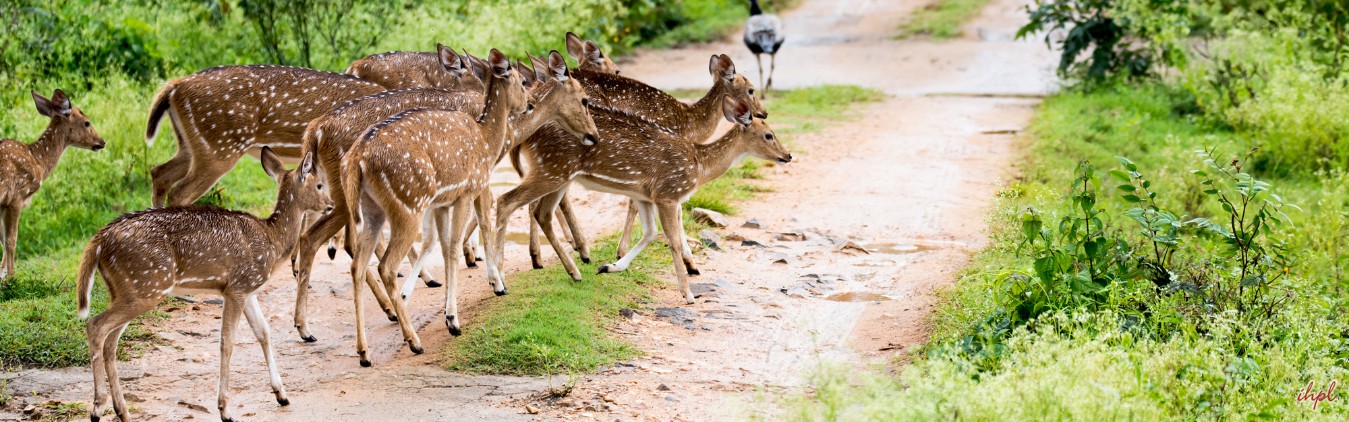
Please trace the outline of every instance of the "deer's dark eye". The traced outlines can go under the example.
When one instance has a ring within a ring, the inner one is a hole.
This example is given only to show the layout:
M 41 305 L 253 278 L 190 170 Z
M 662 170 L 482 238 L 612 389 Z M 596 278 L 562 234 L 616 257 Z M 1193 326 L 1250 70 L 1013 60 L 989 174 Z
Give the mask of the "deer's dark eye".
M 588 106 L 589 104 L 588 98 L 583 98 L 581 101 L 582 105 L 584 106 Z
M 92 124 L 88 121 L 87 121 L 83 123 L 84 127 L 90 127 L 91 125 Z
M 771 141 L 775 139 L 775 138 L 774 134 L 770 133 L 764 135 L 765 139 Z
M 753 95 L 755 93 L 755 89 L 751 89 L 753 88 L 747 90 L 749 95 Z
M 324 189 L 323 188 L 323 184 L 322 183 L 318 183 L 316 188 L 320 190 Z

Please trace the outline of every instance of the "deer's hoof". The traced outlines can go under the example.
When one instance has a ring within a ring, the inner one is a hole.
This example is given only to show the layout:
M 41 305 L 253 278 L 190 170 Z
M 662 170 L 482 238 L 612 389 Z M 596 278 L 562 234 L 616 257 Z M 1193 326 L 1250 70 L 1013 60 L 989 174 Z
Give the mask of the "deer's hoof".
M 591 263 L 591 259 L 588 257 L 580 257 L 581 261 L 585 264 L 589 264 Z
M 399 278 L 404 278 L 405 276 L 400 272 L 401 273 L 396 273 L 396 277 Z
M 420 355 L 424 352 L 424 349 L 420 346 L 415 344 L 411 344 L 411 342 L 409 342 L 409 346 L 412 353 Z
M 277 401 L 280 406 L 290 406 L 290 402 L 287 398 L 279 397 L 278 396 Z
M 687 274 L 693 276 L 698 276 L 700 275 L 700 271 L 698 269 L 694 268 L 687 268 Z
M 398 317 L 396 314 L 389 312 L 386 311 L 386 315 L 389 321 L 394 322 L 398 322 Z
M 96 414 L 91 413 L 90 416 L 90 421 L 93 422 L 99 422 L 101 417 Z
M 478 266 L 476 261 L 472 261 L 466 260 L 466 266 L 469 268 L 477 268 Z
M 360 365 L 367 368 L 372 366 L 371 362 L 367 359 L 365 358 L 361 358 L 360 361 Z
M 312 335 L 305 335 L 307 336 L 302 336 L 302 340 L 307 343 L 312 343 L 317 342 L 317 338 Z
M 504 296 L 508 294 L 508 290 L 506 288 L 502 288 L 499 292 L 494 290 L 494 294 L 497 296 Z
M 331 246 L 327 248 L 327 254 L 330 259 L 331 260 L 335 260 L 335 259 L 337 252 L 337 248 Z
M 603 274 L 611 272 L 611 266 L 607 264 L 599 267 L 597 271 L 597 274 Z
M 456 316 L 446 316 L 446 323 L 449 333 L 453 336 L 457 337 L 462 335 L 462 331 L 456 322 Z
M 427 287 L 434 288 L 441 287 L 444 285 L 443 284 L 433 279 L 429 279 L 424 282 L 424 283 Z

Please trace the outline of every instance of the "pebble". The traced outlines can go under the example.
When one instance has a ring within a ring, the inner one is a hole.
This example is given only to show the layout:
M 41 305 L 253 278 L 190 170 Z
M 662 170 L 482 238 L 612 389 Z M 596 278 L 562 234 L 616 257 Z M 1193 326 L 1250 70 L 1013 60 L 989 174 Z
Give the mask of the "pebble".
M 723 228 L 728 226 L 729 222 L 725 216 L 718 212 L 702 208 L 693 208 L 690 212 L 695 221 L 717 228 Z
M 761 229 L 761 224 L 758 219 L 751 218 L 741 225 L 745 228 L 758 229 Z

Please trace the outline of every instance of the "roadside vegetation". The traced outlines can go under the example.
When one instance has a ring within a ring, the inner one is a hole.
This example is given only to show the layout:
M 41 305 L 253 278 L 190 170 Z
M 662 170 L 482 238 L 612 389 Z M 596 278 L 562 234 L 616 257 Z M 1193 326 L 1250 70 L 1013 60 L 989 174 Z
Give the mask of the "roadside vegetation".
M 963 33 L 962 26 L 977 15 L 990 0 L 934 0 L 933 2 L 918 9 L 899 27 L 900 33 L 894 37 L 899 39 L 917 36 L 927 36 L 937 39 L 948 39 L 960 37 Z
M 649 294 L 654 289 L 675 288 L 664 281 L 671 276 L 670 254 L 664 241 L 651 244 L 625 272 L 592 276 L 599 266 L 610 262 L 615 253 L 616 237 L 609 236 L 599 241 L 591 254 L 596 259 L 590 264 L 577 263 L 585 279 L 580 283 L 572 283 L 559 263 L 540 270 L 522 272 L 508 277 L 511 294 L 481 309 L 465 328 L 463 336 L 451 343 L 446 352 L 447 367 L 452 370 L 480 373 L 523 375 L 571 374 L 590 371 L 639 354 L 635 348 L 610 334 L 606 328 L 617 322 L 624 307 L 649 314 L 662 304 L 651 301 Z M 792 126 L 775 131 L 791 149 L 796 135 L 818 130 L 855 117 L 849 110 L 856 105 L 879 100 L 884 95 L 878 91 L 854 86 L 827 85 L 777 92 L 764 105 L 771 111 L 773 122 L 791 122 Z M 702 207 L 733 215 L 735 203 L 751 199 L 766 188 L 756 183 L 761 166 L 773 166 L 748 157 L 744 162 L 702 188 L 685 204 L 685 208 Z M 684 222 L 686 233 L 696 238 L 698 231 L 707 228 L 686 215 Z M 691 90 L 674 93 L 681 98 L 700 95 Z
M 1349 104 L 1343 67 L 1349 11 L 1340 2 L 1170 2 L 1075 0 L 1041 0 L 1032 6 L 1024 36 L 1062 28 L 1069 36 L 1048 38 L 1064 54 L 1059 72 L 1074 84 L 1044 102 L 1029 131 L 1030 145 L 1017 180 L 1002 190 L 990 222 L 991 244 L 945 295 L 933 318 L 933 339 L 903 368 L 859 373 L 845 366 L 822 367 L 807 393 L 785 401 L 793 419 L 805 420 L 1064 419 L 1176 420 L 1214 419 L 1339 420 L 1349 418 L 1342 386 L 1318 403 L 1308 399 L 1349 378 L 1349 321 L 1343 317 L 1349 297 L 1344 246 L 1349 234 L 1349 189 L 1342 122 L 1334 121 Z
M 75 315 L 73 279 L 80 252 L 92 233 L 124 212 L 147 208 L 150 200 L 149 168 L 167 160 L 175 150 L 172 133 L 163 131 L 153 146 L 146 146 L 143 137 L 150 99 L 166 80 L 217 65 L 267 63 L 294 65 L 341 72 L 353 59 L 388 50 L 431 50 L 437 42 L 481 55 L 494 46 L 515 56 L 563 48 L 561 35 L 570 30 L 600 43 L 608 54 L 621 54 L 666 36 L 664 43 L 684 42 L 740 24 L 725 16 L 744 16 L 746 6 L 731 0 L 702 0 L 634 2 L 616 0 L 554 1 L 407 0 L 390 2 L 313 0 L 309 1 L 258 0 L 135 2 L 44 1 L 20 0 L 0 2 L 0 106 L 0 135 L 32 143 L 48 122 L 34 110 L 30 89 L 48 96 L 59 87 L 86 113 L 109 146 L 100 152 L 70 149 L 22 214 L 16 275 L 0 287 L 0 367 L 28 366 L 53 367 L 87 364 L 83 324 Z M 277 191 L 255 160 L 245 159 L 199 202 L 262 214 L 269 211 Z M 106 307 L 106 291 L 95 287 L 94 312 Z M 128 340 L 145 335 L 139 319 L 128 331 Z M 684 28 L 694 21 L 703 29 Z M 665 36 L 676 28 L 684 34 Z

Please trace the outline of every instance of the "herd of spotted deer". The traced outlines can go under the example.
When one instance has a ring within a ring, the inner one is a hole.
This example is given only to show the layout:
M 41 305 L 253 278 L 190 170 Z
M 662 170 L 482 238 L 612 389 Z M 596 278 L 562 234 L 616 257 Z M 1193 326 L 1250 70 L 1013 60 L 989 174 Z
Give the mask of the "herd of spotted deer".
M 361 283 L 367 284 L 389 319 L 397 322 L 412 353 L 423 352 L 405 305 L 418 275 L 431 288 L 441 285 L 421 270 L 429 255 L 439 247 L 445 262 L 445 324 L 453 335 L 461 334 L 455 259 L 462 255 L 470 268 L 481 262 L 497 296 L 508 292 L 499 269 L 509 215 L 527 203 L 532 217 L 531 255 L 539 268 L 537 234 L 540 229 L 574 281 L 582 276 L 552 229 L 555 212 L 563 218 L 582 260 L 589 262 L 589 252 L 566 197 L 570 182 L 631 198 L 619 261 L 600 267 L 600 272 L 623 271 L 656 236 L 658 222 L 668 237 L 680 290 L 688 304 L 694 301 L 686 276 L 697 274 L 681 225 L 681 206 L 698 187 L 722 174 L 745 154 L 784 163 L 793 159 L 763 119 L 767 117 L 753 86 L 724 54 L 710 57 L 711 90 L 691 105 L 655 88 L 624 76 L 595 43 L 567 33 L 566 50 L 580 65 L 571 69 L 558 51 L 513 64 L 495 48 L 483 59 L 438 44 L 436 52 L 391 52 L 358 59 L 345 74 L 269 65 L 215 67 L 168 82 L 153 99 L 145 140 L 153 142 L 163 117 L 168 117 L 177 142 L 177 155 L 152 169 L 152 208 L 126 214 L 101 229 L 88 244 L 78 268 L 78 311 L 87 318 L 95 272 L 101 275 L 110 293 L 109 308 L 86 322 L 95 388 L 90 418 L 97 421 L 110 400 L 119 419 L 129 420 L 115 365 L 118 339 L 133 318 L 152 309 L 169 294 L 209 293 L 224 296 L 218 405 L 222 420 L 233 420 L 228 405 L 229 365 L 236 325 L 242 312 L 262 347 L 276 401 L 289 404 L 270 346 L 268 325 L 254 294 L 288 258 L 298 282 L 294 323 L 304 341 L 315 342 L 306 325 L 306 296 L 313 260 L 320 246 L 343 231 L 350 256 L 360 365 L 370 366 L 362 312 Z M 69 145 L 98 151 L 106 145 L 83 113 L 58 89 L 50 99 L 33 92 L 38 111 L 52 120 L 43 135 L 31 145 L 7 139 L 0 142 L 0 231 L 6 241 L 0 279 L 13 272 L 19 214 Z M 246 154 L 255 154 L 280 188 L 272 215 L 265 219 L 217 207 L 191 206 Z M 507 155 L 521 176 L 520 184 L 494 200 L 488 186 L 493 167 Z M 637 215 L 644 230 L 635 247 L 627 249 L 628 231 Z M 405 256 L 413 269 L 401 287 L 396 269 Z M 722 118 L 735 124 L 724 136 L 710 140 Z M 378 250 L 378 284 L 367 269 Z M 481 232 L 482 261 L 469 233 Z M 299 162 L 287 171 L 284 161 Z M 421 249 L 412 248 L 420 233 Z

